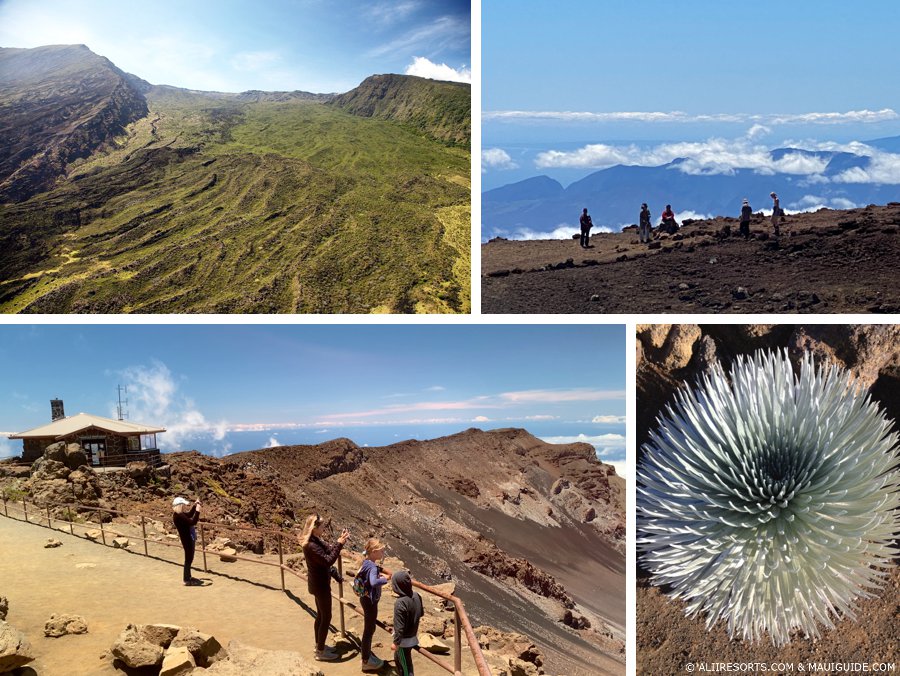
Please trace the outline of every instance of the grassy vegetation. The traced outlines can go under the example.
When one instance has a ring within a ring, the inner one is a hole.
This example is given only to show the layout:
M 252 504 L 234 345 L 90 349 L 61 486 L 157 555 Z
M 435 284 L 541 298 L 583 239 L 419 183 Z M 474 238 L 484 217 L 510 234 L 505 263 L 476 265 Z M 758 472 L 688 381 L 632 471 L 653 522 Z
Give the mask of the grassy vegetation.
M 28 496 L 28 492 L 20 486 L 18 480 L 17 480 L 3 487 L 2 492 L 2 499 L 8 501 L 20 501 Z
M 0 206 L 0 246 L 13 253 L 0 261 L 0 312 L 469 312 L 469 151 L 428 140 L 392 122 L 356 117 L 329 106 L 307 101 L 245 103 L 169 90 L 156 90 L 148 96 L 150 115 L 134 124 L 110 152 L 72 165 L 66 182 L 21 204 Z
M 223 488 L 219 482 L 208 477 L 203 477 L 204 483 L 216 494 L 238 505 L 238 506 L 242 505 L 242 500 L 227 493 L 227 491 Z

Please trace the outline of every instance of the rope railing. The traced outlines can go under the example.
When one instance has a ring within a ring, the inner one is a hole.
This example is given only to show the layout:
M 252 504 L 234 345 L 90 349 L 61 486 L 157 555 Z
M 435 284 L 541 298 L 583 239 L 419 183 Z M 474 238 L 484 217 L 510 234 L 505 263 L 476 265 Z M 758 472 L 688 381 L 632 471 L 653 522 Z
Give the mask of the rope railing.
M 78 503 L 47 504 L 43 509 L 32 503 L 30 517 L 27 500 L 9 500 L 3 496 L 3 515 L 12 519 L 17 518 L 10 515 L 10 505 L 15 505 L 13 512 L 21 505 L 24 522 L 44 526 L 54 530 L 64 530 L 53 526 L 53 521 L 68 523 L 70 535 L 75 536 L 74 517 L 79 513 L 96 513 L 102 544 L 108 547 L 107 536 L 133 538 L 143 542 L 143 554 L 150 557 L 148 543 L 181 549 L 180 542 L 168 542 L 147 537 L 147 514 L 130 514 L 112 509 Z M 426 650 L 416 647 L 418 653 L 444 670 L 457 676 L 462 676 L 462 637 L 465 636 L 479 676 L 492 676 L 467 615 L 463 601 L 458 597 L 413 580 L 412 584 L 416 588 L 452 604 L 454 611 L 454 638 L 452 647 L 453 665 Z M 196 526 L 201 546 L 196 549 L 202 554 L 204 572 L 210 572 L 207 559 L 207 553 L 222 557 L 222 552 L 208 549 L 206 545 L 206 529 L 250 532 L 276 538 L 277 543 L 278 563 L 232 554 L 227 555 L 229 560 L 236 560 L 280 569 L 280 590 L 286 591 L 285 572 L 305 581 L 307 576 L 284 563 L 283 532 L 276 530 L 245 526 L 199 521 Z M 342 558 L 338 556 L 337 563 L 339 577 L 337 594 L 331 591 L 331 595 L 339 604 L 339 630 L 342 637 L 346 637 L 345 607 L 360 616 L 365 615 L 360 607 L 344 596 L 344 578 Z M 142 536 L 118 532 L 104 525 L 103 514 L 114 515 L 123 518 L 140 518 Z M 68 518 L 53 517 L 50 509 L 66 509 Z M 384 631 L 388 631 L 384 622 L 376 619 L 376 625 Z M 166 517 L 151 517 L 158 522 Z M 86 528 L 95 524 L 77 524 Z

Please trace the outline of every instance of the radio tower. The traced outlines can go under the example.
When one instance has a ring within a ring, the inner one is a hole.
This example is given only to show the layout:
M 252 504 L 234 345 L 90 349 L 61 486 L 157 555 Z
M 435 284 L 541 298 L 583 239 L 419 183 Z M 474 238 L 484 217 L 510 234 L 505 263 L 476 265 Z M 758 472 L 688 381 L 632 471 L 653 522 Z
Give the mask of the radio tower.
M 118 416 L 118 420 L 126 420 L 128 417 L 127 407 L 128 403 L 127 396 L 127 388 L 120 385 L 117 386 L 118 395 L 117 412 Z M 123 400 L 123 394 L 124 393 L 125 397 Z

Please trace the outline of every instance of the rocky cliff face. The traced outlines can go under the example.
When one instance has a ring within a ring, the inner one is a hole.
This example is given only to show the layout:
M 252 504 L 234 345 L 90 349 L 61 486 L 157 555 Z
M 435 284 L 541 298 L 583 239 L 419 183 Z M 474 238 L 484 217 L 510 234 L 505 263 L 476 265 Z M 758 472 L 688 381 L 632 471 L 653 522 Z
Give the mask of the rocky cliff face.
M 355 115 L 366 117 L 375 117 L 396 121 L 414 128 L 436 140 L 451 145 L 470 147 L 471 125 L 471 88 L 469 84 L 438 81 L 412 76 L 388 74 L 370 76 L 357 87 L 349 92 L 334 97 L 329 104 Z
M 82 45 L 41 47 L 33 49 L 0 49 L 0 200 L 18 202 L 51 187 L 73 160 L 87 156 L 122 133 L 126 125 L 146 115 L 148 110 L 137 79 L 125 74 L 106 59 L 98 56 Z

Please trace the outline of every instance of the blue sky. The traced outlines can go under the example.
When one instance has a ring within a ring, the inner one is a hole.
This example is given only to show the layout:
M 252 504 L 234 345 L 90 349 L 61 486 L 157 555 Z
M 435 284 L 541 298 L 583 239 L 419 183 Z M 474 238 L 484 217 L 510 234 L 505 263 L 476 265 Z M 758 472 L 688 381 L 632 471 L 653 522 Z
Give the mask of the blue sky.
M 32 47 L 50 44 L 85 44 L 121 68 L 153 83 L 215 91 L 276 90 L 302 90 L 316 92 L 344 92 L 356 86 L 368 75 L 391 72 L 467 81 L 470 77 L 470 3 L 466 0 L 267 0 L 259 3 L 234 0 L 155 0 L 151 2 L 124 2 L 113 0 L 1 0 L 0 5 L 0 47 Z
M 484 189 L 543 173 L 568 183 L 596 169 L 619 163 L 650 165 L 673 152 L 707 159 L 712 165 L 747 166 L 740 157 L 789 144 L 809 149 L 900 135 L 900 89 L 892 85 L 892 74 L 900 71 L 900 51 L 896 47 L 900 18 L 894 2 L 879 0 L 853 4 L 835 0 L 762 1 L 746 4 L 706 1 L 676 3 L 659 0 L 589 3 L 494 0 L 484 3 L 482 21 Z M 890 178 L 900 184 L 900 161 L 887 158 L 897 169 Z M 695 143 L 691 148 L 669 147 L 675 142 Z M 587 146 L 609 145 L 620 152 Z
M 556 326 L 534 325 L 462 326 L 440 325 L 410 326 L 72 325 L 0 326 L 0 431 L 21 432 L 49 422 L 49 399 L 62 398 L 68 415 L 84 412 L 115 418 L 116 385 L 128 386 L 129 420 L 167 427 L 160 439 L 171 450 L 197 447 L 196 439 L 218 439 L 242 431 L 264 432 L 297 429 L 320 434 L 318 440 L 343 436 L 355 437 L 362 428 L 414 426 L 428 437 L 470 428 L 545 426 L 560 442 L 579 437 L 615 446 L 624 460 L 625 370 L 625 335 L 623 326 Z M 20 453 L 19 442 L 0 437 L 0 456 Z

